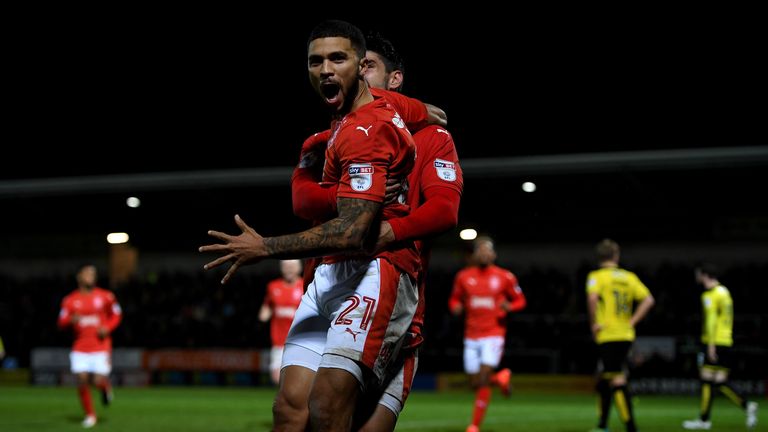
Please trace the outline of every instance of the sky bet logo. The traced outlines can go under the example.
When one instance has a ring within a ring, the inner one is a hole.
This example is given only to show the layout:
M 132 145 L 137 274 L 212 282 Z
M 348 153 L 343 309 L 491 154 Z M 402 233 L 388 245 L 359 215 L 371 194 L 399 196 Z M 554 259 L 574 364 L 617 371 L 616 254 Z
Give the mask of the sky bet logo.
M 354 166 L 354 165 L 349 167 L 349 174 L 350 176 L 361 175 L 369 175 L 373 173 L 373 167 L 371 166 Z
M 439 178 L 445 181 L 451 182 L 455 181 L 457 177 L 455 163 L 446 160 L 438 159 L 434 159 L 434 166 L 437 172 Z
M 359 192 L 367 191 L 372 186 L 374 167 L 369 163 L 364 164 L 351 164 L 348 168 L 348 173 L 350 180 L 350 185 L 353 190 Z

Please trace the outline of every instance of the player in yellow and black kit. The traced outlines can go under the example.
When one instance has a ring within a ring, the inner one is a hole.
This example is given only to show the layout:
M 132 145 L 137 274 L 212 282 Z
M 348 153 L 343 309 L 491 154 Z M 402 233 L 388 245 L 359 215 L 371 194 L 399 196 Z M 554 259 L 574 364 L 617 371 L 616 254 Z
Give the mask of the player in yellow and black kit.
M 757 403 L 748 401 L 731 387 L 727 383 L 730 367 L 733 362 L 731 348 L 733 344 L 732 332 L 733 328 L 733 301 L 728 289 L 719 282 L 717 268 L 711 264 L 703 264 L 694 271 L 697 282 L 703 285 L 705 289 L 701 296 L 703 312 L 702 335 L 702 351 L 699 355 L 701 386 L 701 413 L 699 419 L 683 422 L 683 428 L 691 430 L 709 430 L 711 426 L 710 418 L 713 396 L 712 392 L 713 386 L 734 403 L 745 410 L 747 417 L 746 422 L 747 428 L 754 428 L 757 423 Z
M 620 250 L 618 245 L 614 240 L 606 239 L 597 244 L 596 251 L 600 269 L 589 273 L 587 283 L 587 302 L 590 324 L 594 340 L 598 344 L 599 360 L 599 376 L 597 388 L 600 399 L 599 423 L 595 431 L 608 431 L 607 426 L 612 397 L 614 399 L 620 416 L 628 432 L 636 432 L 636 428 L 630 394 L 627 387 L 627 357 L 635 336 L 635 327 L 645 316 L 654 304 L 654 299 L 647 287 L 643 284 L 635 274 L 618 267 Z M 637 308 L 633 306 L 638 301 Z

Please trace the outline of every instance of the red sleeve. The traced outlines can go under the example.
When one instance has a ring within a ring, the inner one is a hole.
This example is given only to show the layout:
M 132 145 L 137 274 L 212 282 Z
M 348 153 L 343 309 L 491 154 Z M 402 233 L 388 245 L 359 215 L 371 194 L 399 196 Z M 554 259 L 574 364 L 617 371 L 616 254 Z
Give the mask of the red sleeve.
M 362 119 L 343 127 L 339 132 L 334 144 L 328 151 L 335 151 L 341 169 L 341 173 L 336 196 L 340 197 L 362 199 L 378 202 L 384 202 L 386 181 L 391 162 L 396 156 L 393 144 L 400 141 L 392 123 L 373 119 L 369 124 Z
M 507 295 L 510 301 L 509 310 L 511 312 L 516 312 L 521 310 L 525 308 L 527 303 L 524 295 L 520 287 L 516 277 L 513 274 L 509 273 L 507 275 Z
M 336 185 L 321 185 L 315 178 L 309 169 L 297 167 L 294 171 L 291 180 L 292 202 L 294 214 L 303 219 L 311 221 L 324 221 L 329 220 L 336 216 L 336 195 L 337 189 Z
M 440 234 L 457 226 L 459 205 L 461 196 L 459 192 L 446 188 L 432 188 L 425 191 L 424 196 L 425 200 L 423 204 L 414 210 L 407 216 L 388 220 L 397 241 L 403 240 L 421 239 Z
M 293 213 L 298 217 L 311 221 L 323 221 L 335 217 L 336 211 L 335 188 L 327 188 L 320 185 L 324 155 L 330 135 L 330 129 L 312 135 L 305 140 L 302 146 L 299 162 L 292 175 L 291 182 Z
M 461 193 L 463 189 L 463 173 L 460 166 L 455 144 L 449 132 L 443 128 L 432 125 L 417 133 L 414 138 L 419 144 L 419 152 L 421 175 L 419 187 L 422 192 L 432 187 L 439 186 L 453 189 Z
M 427 126 L 429 117 L 427 109 L 424 103 L 417 99 L 411 98 L 397 92 L 379 89 L 370 89 L 374 96 L 382 97 L 395 108 L 405 122 L 408 129 L 413 133 L 417 132 Z
M 457 307 L 463 305 L 464 292 L 463 285 L 461 282 L 461 277 L 462 273 L 458 273 L 455 278 L 453 288 L 451 295 L 449 299 L 449 310 L 452 311 Z
M 110 333 L 119 325 L 122 319 L 122 312 L 119 304 L 113 294 L 110 293 L 108 296 L 108 302 L 106 306 L 107 320 L 105 326 Z
M 62 300 L 60 312 L 58 317 L 57 324 L 60 329 L 63 329 L 71 325 L 71 312 L 69 309 L 69 305 L 66 298 Z
M 446 130 L 436 126 L 430 126 L 415 135 L 414 139 L 419 143 L 419 164 L 415 169 L 420 170 L 418 177 L 418 185 L 410 185 L 418 188 L 423 198 L 422 203 L 418 208 L 412 210 L 408 216 L 388 220 L 390 225 L 397 240 L 420 239 L 440 234 L 455 227 L 458 222 L 458 214 L 461 195 L 463 188 L 463 174 L 459 165 L 455 145 L 450 135 Z

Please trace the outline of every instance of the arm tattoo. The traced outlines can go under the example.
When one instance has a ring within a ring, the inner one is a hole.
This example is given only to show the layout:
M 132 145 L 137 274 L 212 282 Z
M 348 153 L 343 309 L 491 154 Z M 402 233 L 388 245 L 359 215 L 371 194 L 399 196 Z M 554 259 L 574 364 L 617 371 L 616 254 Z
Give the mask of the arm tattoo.
M 381 203 L 362 199 L 344 198 L 337 198 L 338 216 L 334 219 L 308 230 L 299 233 L 275 237 L 265 238 L 264 242 L 270 257 L 278 258 L 289 257 L 293 258 L 332 255 L 363 250 L 363 246 L 373 222 L 378 219 Z

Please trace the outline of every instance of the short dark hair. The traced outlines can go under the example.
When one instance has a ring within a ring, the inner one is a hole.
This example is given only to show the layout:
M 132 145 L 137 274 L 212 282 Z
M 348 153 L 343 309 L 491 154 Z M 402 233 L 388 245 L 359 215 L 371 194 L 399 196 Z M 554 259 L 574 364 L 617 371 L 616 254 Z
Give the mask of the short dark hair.
M 404 71 L 403 59 L 397 51 L 391 41 L 385 38 L 379 32 L 370 32 L 366 37 L 367 50 L 375 52 L 381 57 L 384 62 L 386 73 L 390 73 L 396 70 Z
M 490 243 L 490 244 L 492 248 L 494 247 L 494 243 L 493 239 L 489 236 L 479 236 L 474 240 L 473 245 L 473 251 L 478 249 L 482 244 L 486 243 Z
M 708 276 L 713 279 L 719 279 L 720 275 L 720 268 L 716 265 L 712 263 L 708 262 L 702 262 L 696 266 L 695 270 L 700 273 Z
M 615 258 L 619 254 L 620 250 L 618 243 L 611 239 L 606 238 L 602 240 L 596 245 L 595 250 L 596 256 L 599 262 L 611 260 Z
M 349 39 L 353 48 L 360 59 L 365 58 L 366 46 L 365 38 L 362 31 L 357 27 L 347 22 L 339 20 L 326 20 L 317 25 L 312 31 L 308 39 L 307 48 L 312 41 L 320 38 L 335 37 L 340 37 Z

